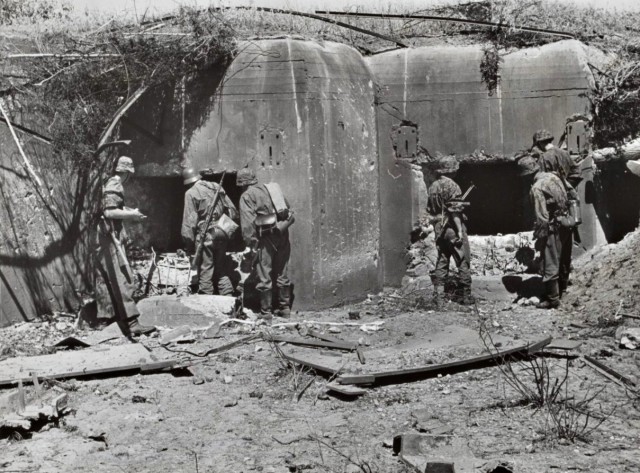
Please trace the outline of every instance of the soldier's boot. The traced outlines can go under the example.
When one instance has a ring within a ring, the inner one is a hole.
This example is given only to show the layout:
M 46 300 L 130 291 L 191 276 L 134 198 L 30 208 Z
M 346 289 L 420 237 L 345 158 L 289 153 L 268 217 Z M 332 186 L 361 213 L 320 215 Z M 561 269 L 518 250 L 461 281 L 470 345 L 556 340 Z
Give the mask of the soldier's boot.
M 260 297 L 260 313 L 257 317 L 266 320 L 271 320 L 273 316 L 272 313 L 272 290 L 265 290 L 263 291 L 259 291 Z
M 280 317 L 286 318 L 290 318 L 291 294 L 291 286 L 282 286 L 278 288 L 278 309 L 275 314 Z
M 462 296 L 460 300 L 460 304 L 463 305 L 467 306 L 475 304 L 475 299 L 472 294 L 471 292 L 471 288 L 469 287 L 464 287 L 462 290 Z
M 137 316 L 128 319 L 128 331 L 131 336 L 136 336 L 147 335 L 157 330 L 155 326 L 147 326 L 140 324 Z
M 559 284 L 557 279 L 555 280 L 545 282 L 546 299 L 536 305 L 537 308 L 544 309 L 553 309 L 559 307 L 560 303 Z

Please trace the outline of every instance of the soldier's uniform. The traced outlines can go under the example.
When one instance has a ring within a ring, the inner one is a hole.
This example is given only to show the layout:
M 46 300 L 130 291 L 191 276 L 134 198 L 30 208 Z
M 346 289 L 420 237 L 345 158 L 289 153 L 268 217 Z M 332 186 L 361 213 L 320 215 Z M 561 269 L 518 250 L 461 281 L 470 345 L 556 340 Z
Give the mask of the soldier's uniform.
M 155 327 L 145 327 L 139 324 L 138 319 L 140 313 L 133 298 L 135 287 L 132 274 L 128 274 L 127 266 L 129 267 L 123 243 L 126 239 L 126 231 L 122 221 L 118 219 L 110 219 L 105 216 L 98 226 L 97 234 L 96 265 L 100 278 L 95 281 L 97 287 L 102 282 L 106 287 L 117 322 L 125 335 L 136 335 L 153 331 Z M 121 210 L 125 208 L 124 190 L 121 179 L 117 174 L 109 179 L 103 187 L 102 200 L 102 212 L 110 210 Z M 119 159 L 117 171 L 133 172 L 133 165 L 130 158 Z M 100 300 L 100 288 L 96 287 L 99 310 L 105 305 Z M 118 251 L 118 244 L 122 251 Z
M 552 173 L 539 172 L 538 164 L 531 158 L 523 158 L 519 163 L 521 170 L 521 175 L 535 174 L 534 182 L 530 192 L 530 197 L 534 207 L 536 221 L 534 228 L 534 236 L 537 240 L 536 247 L 542 252 L 542 263 L 543 279 L 547 299 L 537 306 L 541 308 L 553 308 L 559 306 L 560 292 L 560 287 L 565 286 L 570 273 L 571 257 L 571 239 L 572 229 L 562 226 L 558 219 L 568 213 L 568 198 L 566 189 L 559 177 Z
M 571 156 L 567 151 L 553 146 L 546 150 L 546 144 L 552 142 L 554 138 L 548 131 L 543 129 L 536 132 L 533 139 L 537 147 L 543 150 L 538 159 L 540 170 L 545 173 L 551 173 L 558 177 L 565 191 L 567 198 L 578 200 L 577 187 L 582 180 L 581 170 L 579 165 Z M 565 276 L 558 279 L 560 296 L 566 291 L 569 277 L 569 273 L 568 269 L 570 266 L 573 243 L 574 230 L 563 228 L 561 232 L 563 233 L 563 245 L 562 254 L 567 266 Z
M 431 185 L 428 190 L 428 211 L 433 218 L 438 254 L 435 269 L 433 273 L 434 294 L 437 298 L 443 291 L 445 282 L 449 272 L 450 260 L 452 257 L 458 269 L 458 282 L 463 298 L 463 303 L 471 303 L 471 291 L 470 250 L 463 211 L 463 207 L 458 203 L 452 201 L 462 196 L 461 188 L 450 178 L 441 174 L 457 171 L 457 163 L 440 163 L 440 175 Z M 459 236 L 452 217 L 455 213 L 460 217 L 462 230 Z
M 197 247 L 202 237 L 204 237 L 202 256 L 198 270 L 198 292 L 202 294 L 213 294 L 216 289 L 220 295 L 232 295 L 234 288 L 228 275 L 229 267 L 228 257 L 226 253 L 229 241 L 228 235 L 214 225 L 225 212 L 234 221 L 238 221 L 238 214 L 235 206 L 218 183 L 208 181 L 198 180 L 185 194 L 184 208 L 181 234 L 187 249 L 191 251 Z M 220 191 L 209 227 L 204 229 L 211 205 L 219 189 Z
M 256 288 L 260 295 L 261 315 L 267 315 L 271 312 L 272 300 L 273 278 L 276 282 L 278 297 L 277 303 L 279 315 L 288 316 L 290 311 L 291 301 L 291 283 L 288 273 L 288 267 L 291 249 L 288 229 L 280 230 L 276 228 L 268 232 L 260 234 L 256 225 L 256 218 L 260 216 L 267 216 L 276 214 L 276 209 L 268 190 L 264 184 L 258 184 L 252 170 L 243 169 L 238 172 L 237 185 L 242 186 L 249 185 L 241 196 L 239 207 L 243 240 L 248 247 L 256 248 L 257 254 L 255 270 L 258 281 Z M 289 204 L 285 198 L 286 205 L 290 208 Z

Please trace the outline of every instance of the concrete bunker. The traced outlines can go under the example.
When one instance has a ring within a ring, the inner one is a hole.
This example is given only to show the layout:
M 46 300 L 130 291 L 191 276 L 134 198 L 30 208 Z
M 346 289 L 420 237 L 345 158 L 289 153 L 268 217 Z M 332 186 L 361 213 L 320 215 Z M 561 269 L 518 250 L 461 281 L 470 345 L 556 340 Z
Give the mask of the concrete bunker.
M 543 47 L 520 50 L 506 55 L 500 66 L 500 81 L 494 93 L 490 94 L 481 78 L 480 65 L 483 55 L 481 46 L 454 47 L 450 46 L 424 47 L 386 52 L 366 58 L 380 87 L 378 102 L 378 122 L 380 173 L 382 257 L 386 284 L 397 285 L 405 274 L 405 253 L 413 220 L 420 212 L 410 208 L 416 200 L 412 195 L 410 162 L 422 163 L 426 185 L 433 181 L 428 164 L 441 155 L 455 155 L 461 163 L 458 179 L 461 187 L 466 188 L 473 182 L 477 187 L 470 198 L 472 202 L 468 226 L 470 234 L 489 235 L 512 233 L 530 229 L 531 218 L 527 194 L 517 176 L 514 160 L 517 153 L 530 147 L 533 133 L 539 128 L 548 128 L 558 139 L 563 135 L 568 117 L 589 116 L 591 105 L 588 96 L 595 82 L 587 64 L 591 50 L 577 41 L 561 41 Z M 584 198 L 585 190 L 593 185 L 593 177 L 586 168 L 585 180 L 580 189 L 588 233 L 583 240 L 587 248 L 606 241 L 594 201 Z M 576 146 L 582 150 L 588 143 L 577 139 L 580 130 L 575 129 L 570 138 L 576 138 Z M 405 138 L 408 124 L 415 130 L 416 142 Z M 404 236 L 398 236 L 398 228 L 408 229 Z
M 317 308 L 335 305 L 379 290 L 381 281 L 378 263 L 380 216 L 378 203 L 377 140 L 375 120 L 375 91 L 373 78 L 361 55 L 346 45 L 286 39 L 250 42 L 241 46 L 239 55 L 229 64 L 185 81 L 181 89 L 150 93 L 127 118 L 120 131 L 120 138 L 134 140 L 130 151 L 137 165 L 136 185 L 131 191 L 131 201 L 149 214 L 149 220 L 137 229 L 136 234 L 145 245 L 160 249 L 174 249 L 181 216 L 184 190 L 178 177 L 183 166 L 192 166 L 197 169 L 233 170 L 252 165 L 262 182 L 278 181 L 296 213 L 296 223 L 291 230 L 292 252 L 290 272 L 296 288 L 296 308 Z M 224 186 L 234 201 L 235 185 L 227 176 Z

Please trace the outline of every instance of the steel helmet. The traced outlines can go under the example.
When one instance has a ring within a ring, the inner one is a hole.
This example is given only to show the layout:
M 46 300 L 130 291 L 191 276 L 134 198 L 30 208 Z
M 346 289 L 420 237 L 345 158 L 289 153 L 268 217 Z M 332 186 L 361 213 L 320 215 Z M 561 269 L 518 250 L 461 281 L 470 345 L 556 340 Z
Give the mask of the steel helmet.
M 254 170 L 250 168 L 242 168 L 237 172 L 236 181 L 236 185 L 241 186 L 245 186 L 257 184 L 257 180 L 256 175 Z
M 124 172 L 135 173 L 135 168 L 134 170 L 133 162 L 131 158 L 126 156 L 122 156 L 117 160 L 117 165 L 115 171 L 118 172 Z
M 459 168 L 459 163 L 454 156 L 447 156 L 439 159 L 437 166 L 435 170 L 443 174 L 457 172 Z
M 550 141 L 553 141 L 554 137 L 550 132 L 545 129 L 541 129 L 541 130 L 536 131 L 533 136 L 533 140 L 534 144 L 539 143 Z
M 541 169 L 536 159 L 531 156 L 525 156 L 520 159 L 517 163 L 519 171 L 519 176 L 526 176 L 537 172 Z
M 184 169 L 182 173 L 183 183 L 185 186 L 193 183 L 196 182 L 201 179 L 201 177 L 199 173 L 195 171 L 195 169 L 191 167 L 189 167 Z

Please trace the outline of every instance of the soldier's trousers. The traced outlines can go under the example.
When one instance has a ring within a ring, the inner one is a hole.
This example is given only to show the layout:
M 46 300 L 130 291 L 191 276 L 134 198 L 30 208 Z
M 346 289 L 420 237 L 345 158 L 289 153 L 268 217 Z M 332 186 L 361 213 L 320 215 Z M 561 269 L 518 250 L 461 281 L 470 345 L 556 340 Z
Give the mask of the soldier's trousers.
M 260 238 L 257 251 L 258 255 L 255 269 L 258 280 L 256 287 L 257 291 L 271 291 L 273 284 L 272 280 L 275 279 L 278 288 L 291 286 L 290 280 L 288 274 L 288 266 L 290 255 L 290 245 L 288 231 L 281 232 L 275 231 Z
M 433 277 L 433 282 L 435 286 L 443 286 L 449 273 L 450 260 L 453 259 L 458 269 L 458 280 L 460 285 L 463 289 L 470 288 L 471 284 L 470 259 L 470 248 L 465 228 L 463 229 L 462 242 L 461 247 L 457 247 L 453 244 L 456 238 L 456 232 L 451 228 L 447 228 L 442 236 L 436 242 L 438 250 L 438 254 Z
M 228 246 L 228 241 L 225 236 L 213 240 L 207 239 L 203 247 L 201 264 L 198 270 L 199 283 L 198 292 L 201 294 L 206 294 L 213 295 L 216 288 L 220 295 L 233 295 L 233 286 L 228 274 L 229 269 L 228 256 L 225 254 Z
M 569 277 L 571 266 L 571 260 L 573 237 L 573 233 L 572 229 L 559 227 L 550 232 L 548 236 L 540 239 L 537 246 L 542 252 L 543 283 L 557 279 L 561 293 L 566 289 Z
M 133 299 L 133 295 L 135 288 L 133 280 L 129 281 L 126 274 L 126 270 L 122 267 L 115 244 L 112 240 L 110 235 L 98 228 L 98 247 L 96 251 L 96 264 L 98 272 L 108 292 L 117 322 L 124 334 L 128 334 L 128 328 L 137 318 L 140 314 L 136 304 Z M 97 279 L 96 285 L 100 283 Z

